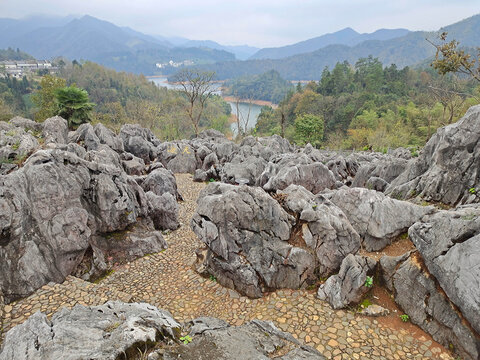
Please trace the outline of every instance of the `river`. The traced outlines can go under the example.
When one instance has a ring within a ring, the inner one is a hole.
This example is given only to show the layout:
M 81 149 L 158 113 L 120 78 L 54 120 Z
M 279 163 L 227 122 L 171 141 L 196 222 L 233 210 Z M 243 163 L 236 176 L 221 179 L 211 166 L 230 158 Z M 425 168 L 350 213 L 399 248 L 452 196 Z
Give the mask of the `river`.
M 256 104 L 252 104 L 245 102 L 240 102 L 238 108 L 240 114 L 241 124 L 242 127 L 247 118 L 248 119 L 247 130 L 254 128 L 261 110 L 262 106 Z M 180 85 L 176 84 L 169 83 L 166 77 L 147 77 L 147 79 L 153 82 L 160 87 L 165 87 L 168 89 L 176 90 L 180 89 Z M 237 111 L 236 104 L 232 102 L 228 101 L 227 103 L 230 105 L 232 114 L 237 115 Z M 238 133 L 237 124 L 236 122 L 231 124 L 231 130 L 234 136 Z M 222 96 L 221 87 L 222 83 L 215 83 L 217 90 L 215 93 Z

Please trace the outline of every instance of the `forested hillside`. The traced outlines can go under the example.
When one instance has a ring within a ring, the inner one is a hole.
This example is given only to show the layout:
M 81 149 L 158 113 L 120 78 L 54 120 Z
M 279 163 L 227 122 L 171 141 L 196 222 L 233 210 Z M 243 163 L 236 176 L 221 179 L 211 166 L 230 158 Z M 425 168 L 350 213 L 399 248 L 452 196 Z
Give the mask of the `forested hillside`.
M 186 99 L 176 91 L 159 88 L 142 76 L 111 70 L 91 62 L 81 64 L 74 62 L 63 67 L 56 76 L 48 75 L 42 77 L 34 76 L 30 80 L 25 77 L 21 80 L 9 77 L 4 79 L 0 78 L 0 119 L 7 120 L 16 115 L 26 116 L 42 122 L 47 117 L 55 115 L 57 111 L 54 94 L 55 90 L 64 86 L 73 84 L 88 91 L 90 102 L 96 103 L 93 113 L 93 123 L 101 122 L 113 129 L 119 129 L 122 124 L 129 123 L 137 123 L 149 128 L 161 139 L 188 138 L 195 132 L 185 110 L 187 106 Z M 225 133 L 229 131 L 228 117 L 230 113 L 230 107 L 222 98 L 215 96 L 208 100 L 200 124 L 200 128 L 214 128 Z
M 480 39 L 478 35 L 480 31 L 480 15 L 476 15 L 467 19 L 440 29 L 436 32 L 429 32 L 421 31 L 411 32 L 403 36 L 387 40 L 368 40 L 351 47 L 347 45 L 333 44 L 312 52 L 275 60 L 267 59 L 250 60 L 241 62 L 235 61 L 221 62 L 200 67 L 203 69 L 216 72 L 218 79 L 230 79 L 243 76 L 260 74 L 273 69 L 279 72 L 282 77 L 288 80 L 320 80 L 323 69 L 327 66 L 333 68 L 337 62 L 347 61 L 353 65 L 359 58 L 364 58 L 372 55 L 377 58 L 387 67 L 394 63 L 399 68 L 416 65 L 435 55 L 435 48 L 425 40 L 428 39 L 435 40 L 440 32 L 447 31 L 450 37 L 456 39 L 465 47 L 475 47 L 480 46 Z
M 338 63 L 332 70 L 324 69 L 320 82 L 311 82 L 305 87 L 289 93 L 276 110 L 266 107 L 262 109 L 255 132 L 260 135 L 283 134 L 291 140 L 301 143 L 309 141 L 308 134 L 321 128 L 322 132 L 315 140 L 317 146 L 352 149 L 371 148 L 381 151 L 401 146 L 415 148 L 423 145 L 438 127 L 454 122 L 463 115 L 468 107 L 480 102 L 476 83 L 451 76 L 440 76 L 433 69 L 415 70 L 407 67 L 400 70 L 394 65 L 384 68 L 377 58 L 370 57 L 361 59 L 352 66 L 348 62 Z
M 224 90 L 224 94 L 233 96 L 237 98 L 251 100 L 263 100 L 277 103 L 281 101 L 293 87 L 291 83 L 281 78 L 279 73 L 273 70 L 272 70 L 263 74 L 249 77 L 243 77 L 230 81 L 226 83 L 226 90 Z

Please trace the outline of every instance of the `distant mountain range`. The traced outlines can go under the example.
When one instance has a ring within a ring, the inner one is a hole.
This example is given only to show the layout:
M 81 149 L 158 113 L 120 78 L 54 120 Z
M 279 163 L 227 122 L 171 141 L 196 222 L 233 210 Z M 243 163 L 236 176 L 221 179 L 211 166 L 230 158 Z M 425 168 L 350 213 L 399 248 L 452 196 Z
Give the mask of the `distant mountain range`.
M 333 68 L 337 62 L 347 61 L 353 65 L 360 58 L 372 55 L 378 58 L 385 65 L 395 64 L 399 67 L 412 66 L 425 62 L 435 54 L 435 48 L 427 42 L 426 38 L 436 41 L 437 34 L 445 31 L 449 32 L 447 40 L 454 39 L 458 40 L 462 46 L 469 48 L 480 46 L 480 15 L 476 15 L 451 25 L 443 27 L 436 32 L 426 32 L 422 31 L 408 32 L 405 35 L 384 40 L 365 40 L 353 46 L 342 44 L 331 44 L 314 51 L 295 55 L 279 59 L 258 59 L 243 61 L 224 62 L 203 66 L 202 69 L 215 71 L 219 79 L 226 79 L 235 78 L 240 76 L 260 74 L 273 69 L 279 72 L 283 78 L 291 80 L 316 80 L 320 79 L 322 71 L 325 67 Z M 342 33 L 344 43 L 349 37 Z M 300 45 L 295 44 L 296 50 L 300 49 Z M 381 31 L 385 36 L 389 32 Z M 352 32 L 347 30 L 347 35 Z
M 395 64 L 399 67 L 409 66 L 425 62 L 434 55 L 435 49 L 424 38 L 434 39 L 437 33 L 420 31 L 412 32 L 405 29 L 381 29 L 371 33 L 361 34 L 350 28 L 327 34 L 284 47 L 260 49 L 246 45 L 242 46 L 226 46 L 210 40 L 191 40 L 179 37 L 165 37 L 158 35 L 147 35 L 127 27 L 120 27 L 108 22 L 87 15 L 79 18 L 72 16 L 62 18 L 38 16 L 20 20 L 0 18 L 0 48 L 19 48 L 39 59 L 50 59 L 57 56 L 64 56 L 72 60 L 91 60 L 114 69 L 150 75 L 158 71 L 155 63 L 180 62 L 190 60 L 203 69 L 215 71 L 219 79 L 231 79 L 239 76 L 260 74 L 273 69 L 278 71 L 282 77 L 291 80 L 318 80 L 323 69 L 327 66 L 331 68 L 338 62 L 349 61 L 352 65 L 360 58 L 372 55 L 379 58 L 385 65 Z M 456 39 L 465 47 L 480 47 L 480 14 L 445 27 L 438 31 L 449 31 L 449 39 Z M 176 68 L 161 68 L 165 74 L 175 72 Z
M 126 27 L 119 27 L 111 23 L 89 16 L 84 16 L 80 18 L 59 18 L 35 17 L 22 20 L 0 19 L 0 48 L 19 48 L 39 59 L 48 59 L 58 56 L 62 56 L 72 59 L 94 61 L 117 70 L 148 74 L 154 74 L 156 63 L 165 63 L 171 60 L 178 62 L 186 60 L 192 60 L 197 64 L 202 64 L 235 60 L 235 56 L 231 53 L 224 50 L 204 47 L 186 46 L 176 47 L 167 41 L 141 33 Z
M 265 48 L 260 50 L 250 57 L 250 59 L 279 59 L 304 53 L 312 52 L 333 44 L 353 46 L 368 40 L 388 40 L 406 35 L 410 31 L 406 29 L 381 29 L 374 32 L 361 34 L 350 28 L 345 28 L 345 29 L 332 33 L 327 34 L 300 42 L 287 46 L 272 48 Z

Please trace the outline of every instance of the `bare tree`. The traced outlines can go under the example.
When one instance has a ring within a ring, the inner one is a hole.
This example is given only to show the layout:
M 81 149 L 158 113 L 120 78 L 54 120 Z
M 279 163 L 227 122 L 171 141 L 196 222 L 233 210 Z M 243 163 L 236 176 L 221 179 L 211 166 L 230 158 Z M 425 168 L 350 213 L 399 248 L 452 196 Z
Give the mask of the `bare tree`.
M 181 85 L 180 91 L 185 95 L 188 101 L 189 105 L 186 112 L 194 127 L 195 133 L 198 137 L 200 120 L 204 110 L 206 101 L 215 91 L 215 85 L 211 82 L 214 80 L 215 72 L 204 72 L 194 69 L 183 69 L 174 76 L 174 81 Z

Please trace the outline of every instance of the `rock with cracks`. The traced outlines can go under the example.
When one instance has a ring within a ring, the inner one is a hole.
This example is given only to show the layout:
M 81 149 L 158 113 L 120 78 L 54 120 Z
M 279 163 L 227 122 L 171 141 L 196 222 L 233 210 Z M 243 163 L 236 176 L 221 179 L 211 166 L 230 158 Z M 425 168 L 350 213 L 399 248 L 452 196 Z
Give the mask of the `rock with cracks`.
M 434 212 L 434 207 L 423 207 L 404 201 L 395 200 L 377 191 L 360 188 L 344 188 L 330 192 L 325 196 L 329 199 L 343 211 L 354 228 L 362 238 L 366 251 L 377 251 L 382 249 L 394 241 L 398 236 L 407 231 L 409 227 L 419 220 L 425 215 Z
M 373 276 L 376 265 L 376 261 L 368 257 L 350 254 L 345 257 L 342 263 L 338 274 L 328 278 L 326 282 L 320 286 L 317 293 L 317 297 L 321 300 L 325 300 L 335 309 L 343 308 L 351 304 L 355 304 L 361 301 L 363 295 L 367 293 L 370 289 L 366 284 L 367 276 Z

